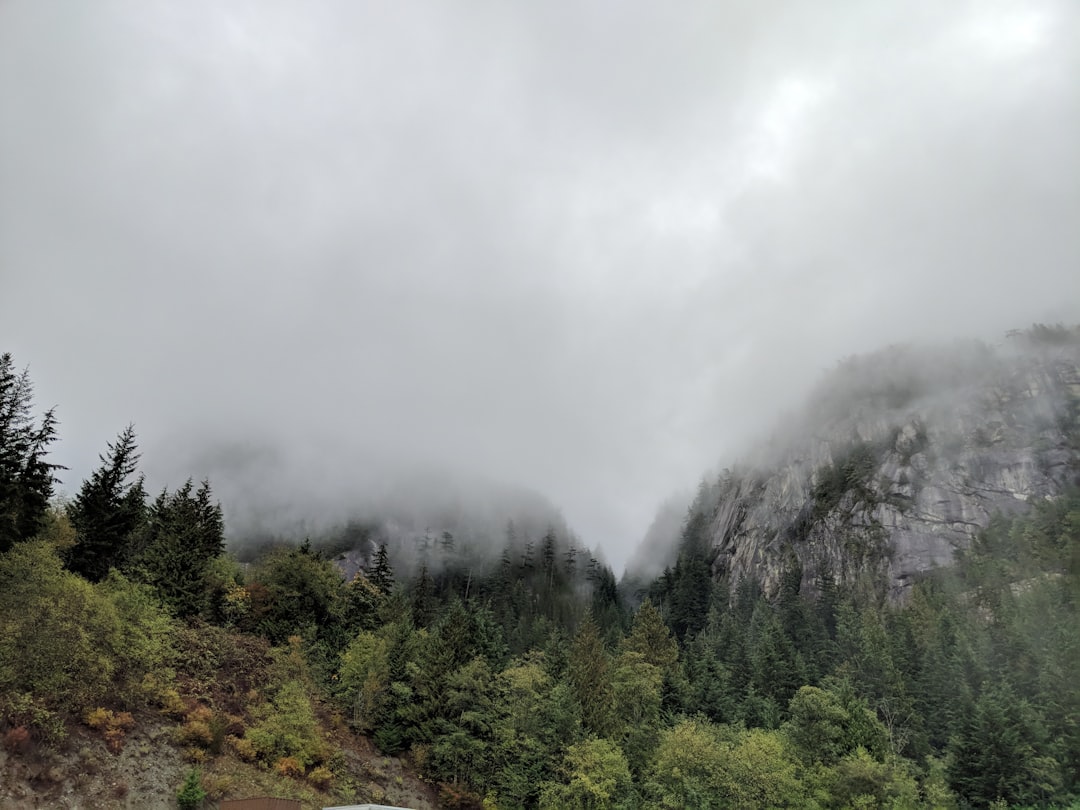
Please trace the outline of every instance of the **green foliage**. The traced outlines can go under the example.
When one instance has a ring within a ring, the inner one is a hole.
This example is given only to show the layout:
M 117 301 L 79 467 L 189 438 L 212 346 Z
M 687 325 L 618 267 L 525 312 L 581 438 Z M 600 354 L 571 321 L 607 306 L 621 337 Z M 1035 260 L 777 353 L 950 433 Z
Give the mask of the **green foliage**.
M 659 667 L 647 661 L 644 655 L 638 652 L 629 651 L 621 654 L 615 662 L 613 684 L 614 705 L 618 707 L 613 725 L 613 738 L 620 744 L 634 774 L 642 771 L 655 744 L 660 725 L 660 712 L 662 696 L 663 672 Z
M 331 629 L 342 607 L 343 583 L 340 574 L 332 563 L 311 550 L 307 542 L 299 547 L 272 551 L 256 568 L 252 575 L 253 585 L 252 609 L 244 627 L 254 629 L 264 635 L 274 644 L 281 644 L 291 635 L 301 635 L 310 640 L 319 637 L 321 630 Z
M 76 543 L 64 552 L 68 568 L 95 583 L 104 579 L 111 568 L 118 568 L 127 563 L 137 533 L 144 527 L 146 514 L 144 485 L 142 477 L 131 480 L 136 471 L 139 458 L 133 425 L 129 425 L 108 448 L 107 453 L 100 457 L 102 464 L 82 486 L 77 496 L 68 507 L 68 515 L 76 531 Z
M 336 689 L 343 703 L 351 709 L 353 726 L 362 730 L 371 730 L 383 711 L 390 677 L 387 640 L 369 631 L 361 631 L 342 653 Z
M 182 786 L 177 794 L 177 803 L 179 810 L 197 810 L 202 807 L 207 795 L 202 786 L 200 770 L 193 767 L 188 773 Z
M 622 646 L 624 651 L 639 653 L 645 662 L 654 666 L 667 674 L 673 670 L 678 660 L 678 646 L 664 622 L 661 615 L 652 604 L 651 600 L 646 599 L 635 614 L 631 631 Z
M 22 543 L 0 557 L 0 697 L 5 696 L 10 710 L 17 715 L 19 705 L 34 709 L 34 724 L 40 723 L 47 738 L 56 736 L 49 717 L 78 717 L 88 707 L 100 705 L 134 706 L 156 700 L 161 690 L 171 683 L 174 624 L 149 588 L 131 583 L 115 572 L 104 582 L 96 586 L 65 570 L 53 546 L 42 541 Z
M 561 771 L 562 780 L 557 782 L 545 782 L 541 788 L 539 808 L 555 810 L 598 810 L 605 807 L 614 810 L 634 808 L 637 803 L 628 764 L 619 747 L 609 740 L 593 738 L 569 747 Z
M 598 735 L 606 735 L 612 731 L 614 724 L 614 695 L 611 676 L 611 662 L 599 634 L 599 629 L 591 616 L 587 616 L 575 637 L 568 659 L 568 682 L 580 708 L 582 723 L 587 732 Z
M 33 408 L 32 385 L 27 371 L 16 373 L 10 352 L 0 355 L 0 554 L 12 547 L 14 543 L 30 539 L 37 533 L 43 523 L 56 479 L 55 471 L 62 468 L 45 460 L 49 446 L 55 439 L 56 418 L 53 410 L 46 411 L 38 425 L 30 414 Z
M 305 684 L 298 680 L 289 680 L 280 687 L 270 702 L 258 709 L 255 713 L 259 720 L 247 733 L 246 738 L 251 744 L 260 758 L 270 765 L 283 758 L 295 758 L 305 769 L 324 760 L 326 753 Z
M 119 621 L 119 629 L 116 635 L 117 665 L 114 681 L 128 702 L 157 700 L 160 691 L 170 685 L 176 661 L 177 625 L 162 604 L 156 592 L 148 586 L 132 582 L 114 570 L 98 587 L 99 592 L 105 595 L 115 608 Z
M 1006 684 L 988 687 L 976 702 L 973 712 L 950 741 L 949 752 L 951 760 L 948 772 L 952 788 L 977 807 L 987 806 L 999 799 L 1015 804 L 1037 802 L 1054 793 L 1060 785 L 1061 779 L 1058 763 L 1042 754 L 1044 731 L 1027 702 L 1018 698 Z
M 745 731 L 716 726 L 702 720 L 683 720 L 661 734 L 647 786 L 647 793 L 658 806 L 668 808 L 775 807 L 807 807 L 796 773 L 796 764 L 787 754 L 782 736 L 777 733 L 760 730 Z
M 207 579 L 211 561 L 220 555 L 224 548 L 224 528 L 221 506 L 213 502 L 209 482 L 204 480 L 195 491 L 189 478 L 186 483 L 173 493 L 163 491 L 149 508 L 147 524 L 139 538 L 137 551 L 133 551 L 130 565 L 142 579 L 155 587 L 167 605 L 181 618 L 209 612 L 211 591 Z
M 394 589 L 394 579 L 393 570 L 390 564 L 386 543 L 380 544 L 376 553 L 373 566 L 368 575 L 368 580 L 384 595 L 389 595 Z
M 40 542 L 21 543 L 0 558 L 0 692 L 23 692 L 38 696 L 55 710 L 77 712 L 84 706 L 103 702 L 110 692 L 118 664 L 122 625 L 115 604 L 84 580 L 66 571 L 52 548 Z
M 492 785 L 503 804 L 513 807 L 534 804 L 537 799 L 540 783 L 552 779 L 565 747 L 579 739 L 581 731 L 577 705 L 566 685 L 555 680 L 547 671 L 545 657 L 537 652 L 515 663 L 499 673 L 496 683 L 498 699 L 494 707 L 495 719 L 492 729 L 493 765 Z
M 868 495 L 867 483 L 876 466 L 876 450 L 872 444 L 860 441 L 854 443 L 837 455 L 833 462 L 817 470 L 811 494 L 814 506 L 815 517 L 820 518 L 833 511 L 840 503 L 845 494 L 851 492 L 861 499 Z

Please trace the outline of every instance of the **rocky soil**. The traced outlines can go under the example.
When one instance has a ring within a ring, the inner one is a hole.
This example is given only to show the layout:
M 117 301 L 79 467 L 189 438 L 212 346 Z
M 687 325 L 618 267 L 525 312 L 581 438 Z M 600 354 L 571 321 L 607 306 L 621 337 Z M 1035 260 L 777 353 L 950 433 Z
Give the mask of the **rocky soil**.
M 60 750 L 29 749 L 10 751 L 0 747 L 0 809 L 11 810 L 176 810 L 176 794 L 192 764 L 185 761 L 182 748 L 174 743 L 175 724 L 154 715 L 141 716 L 118 754 L 110 751 L 101 737 L 88 728 L 76 727 Z M 301 800 L 304 810 L 316 810 L 336 804 L 378 802 L 426 810 L 438 807 L 435 789 L 417 778 L 401 759 L 381 756 L 367 740 L 337 728 L 328 735 L 341 752 L 344 772 L 330 792 L 319 791 L 306 783 L 282 777 L 224 753 L 201 766 L 203 783 L 210 795 L 206 808 L 217 807 L 217 800 L 269 795 Z

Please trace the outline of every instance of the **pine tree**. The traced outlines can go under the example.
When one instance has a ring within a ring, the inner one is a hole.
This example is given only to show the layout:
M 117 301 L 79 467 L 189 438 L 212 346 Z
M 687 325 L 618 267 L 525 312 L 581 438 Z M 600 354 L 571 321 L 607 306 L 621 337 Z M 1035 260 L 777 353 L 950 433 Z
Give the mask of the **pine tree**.
M 94 582 L 104 579 L 111 568 L 118 567 L 127 562 L 136 532 L 144 526 L 146 513 L 145 500 L 146 496 L 142 476 L 130 481 L 136 471 L 139 458 L 133 425 L 129 425 L 108 448 L 107 453 L 100 457 L 102 464 L 83 485 L 75 499 L 68 507 L 68 515 L 76 531 L 77 543 L 64 556 L 69 569 Z
M 368 580 L 384 595 L 388 595 L 393 591 L 394 583 L 393 571 L 389 561 L 388 551 L 386 543 L 382 543 L 378 547 L 371 570 L 368 574 Z
M 46 462 L 47 447 L 55 440 L 56 419 L 51 409 L 44 414 L 40 424 L 36 426 L 31 416 L 32 404 L 32 386 L 26 369 L 20 374 L 15 373 L 11 355 L 5 352 L 0 358 L 0 554 L 10 548 L 14 543 L 32 537 L 41 526 L 56 480 L 54 472 L 64 467 Z

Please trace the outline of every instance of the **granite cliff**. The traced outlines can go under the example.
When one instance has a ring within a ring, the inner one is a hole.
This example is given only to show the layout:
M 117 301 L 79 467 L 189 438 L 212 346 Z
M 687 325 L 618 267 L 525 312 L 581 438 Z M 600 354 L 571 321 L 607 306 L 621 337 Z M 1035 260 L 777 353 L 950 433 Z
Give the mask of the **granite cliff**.
M 824 574 L 850 586 L 860 582 L 895 602 L 903 601 L 912 584 L 930 570 L 948 564 L 995 515 L 1027 510 L 1034 499 L 1049 498 L 1080 482 L 1080 330 L 1038 326 L 1013 334 L 998 348 L 975 343 L 938 347 L 896 347 L 845 361 L 820 384 L 803 413 L 791 419 L 754 458 L 724 471 L 717 479 L 703 483 L 690 513 L 708 551 L 714 577 L 735 582 L 747 576 L 760 580 L 767 595 L 775 594 L 783 569 L 799 561 L 805 589 L 814 590 Z

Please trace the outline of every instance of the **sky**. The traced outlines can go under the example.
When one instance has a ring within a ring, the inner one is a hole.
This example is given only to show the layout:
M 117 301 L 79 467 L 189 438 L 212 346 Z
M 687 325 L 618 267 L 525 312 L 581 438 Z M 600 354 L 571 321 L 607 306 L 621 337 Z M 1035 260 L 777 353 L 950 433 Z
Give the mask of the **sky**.
M 214 455 L 244 455 L 247 481 L 211 482 L 231 492 L 257 492 L 266 476 L 285 482 L 298 509 L 314 491 L 343 502 L 395 469 L 436 467 L 535 490 L 554 502 L 577 533 L 619 569 L 671 492 L 692 489 L 705 470 L 730 463 L 797 404 L 823 372 L 846 356 L 913 339 L 999 338 L 1008 328 L 1080 319 L 1080 5 L 1068 0 L 737 2 L 295 2 L 216 0 L 99 2 L 0 0 L 0 346 L 31 371 L 39 407 L 58 406 L 65 491 L 74 492 L 108 442 L 130 421 L 136 426 L 149 480 L 174 485 L 209 468 Z

